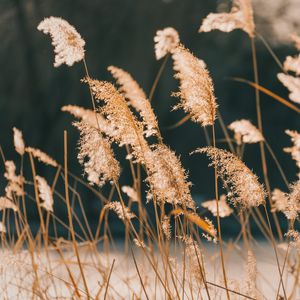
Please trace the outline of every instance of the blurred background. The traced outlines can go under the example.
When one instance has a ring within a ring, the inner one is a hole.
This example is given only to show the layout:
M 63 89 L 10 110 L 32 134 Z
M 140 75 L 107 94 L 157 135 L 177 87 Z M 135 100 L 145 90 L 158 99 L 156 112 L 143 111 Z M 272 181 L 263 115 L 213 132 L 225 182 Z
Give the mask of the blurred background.
M 27 145 L 39 148 L 53 156 L 58 162 L 63 163 L 63 129 L 68 131 L 70 169 L 77 175 L 82 175 L 82 169 L 76 159 L 78 132 L 71 126 L 72 117 L 59 111 L 63 105 L 74 104 L 89 108 L 91 104 L 87 87 L 79 81 L 84 75 L 83 64 L 79 63 L 70 68 L 65 66 L 53 68 L 54 56 L 50 38 L 35 29 L 39 22 L 46 16 L 60 16 L 75 26 L 86 42 L 86 58 L 91 77 L 104 80 L 112 80 L 106 69 L 111 64 L 129 71 L 148 94 L 162 62 L 155 60 L 153 38 L 157 30 L 169 26 L 178 30 L 182 43 L 198 57 L 206 62 L 215 84 L 215 91 L 223 119 L 227 125 L 237 119 L 246 118 L 256 124 L 256 116 L 254 90 L 247 85 L 233 81 L 230 77 L 238 77 L 253 80 L 250 42 L 248 37 L 244 32 L 237 30 L 228 34 L 217 31 L 201 34 L 197 32 L 202 20 L 208 13 L 218 11 L 227 11 L 231 5 L 230 1 L 198 0 L 66 0 L 62 1 L 46 0 L 1 0 L 0 5 L 0 34 L 1 38 L 0 57 L 1 73 L 0 88 L 1 128 L 0 143 L 6 158 L 18 161 L 12 142 L 12 126 L 21 129 Z M 192 191 L 195 200 L 213 199 L 213 172 L 207 168 L 207 159 L 202 155 L 189 156 L 189 152 L 205 144 L 203 129 L 189 121 L 180 127 L 173 130 L 167 129 L 185 116 L 181 111 L 171 112 L 171 108 L 179 101 L 170 94 L 178 89 L 178 83 L 173 77 L 172 62 L 169 60 L 159 82 L 152 102 L 166 143 L 180 156 L 184 166 L 189 172 L 189 177 L 193 184 Z M 289 37 L 290 32 L 300 33 L 300 5 L 298 0 L 254 0 L 254 7 L 257 30 L 266 40 L 281 61 L 288 55 L 293 55 L 297 53 Z M 289 137 L 284 133 L 285 129 L 299 129 L 299 120 L 296 113 L 263 94 L 261 99 L 264 133 L 282 165 L 290 181 L 296 180 L 296 167 L 290 156 L 281 150 L 291 144 Z M 261 40 L 257 38 L 256 42 L 261 85 L 286 98 L 289 92 L 278 82 L 276 75 L 280 69 Z M 245 151 L 245 162 L 262 180 L 259 149 L 257 145 L 247 145 Z M 86 189 L 81 189 L 81 194 L 91 220 L 97 220 L 99 205 Z M 269 173 L 272 188 L 278 187 L 286 190 L 275 164 L 268 154 Z M 38 169 L 39 174 L 45 177 L 52 176 L 54 171 L 39 164 Z M 131 185 L 131 179 L 127 174 L 127 166 L 123 164 L 122 184 Z M 217 124 L 217 136 L 220 140 L 219 147 L 227 147 L 222 142 L 222 132 Z M 4 193 L 5 179 L 0 177 L 1 192 Z M 4 167 L 1 162 L 0 169 L 3 175 Z M 122 150 L 118 155 L 123 156 Z

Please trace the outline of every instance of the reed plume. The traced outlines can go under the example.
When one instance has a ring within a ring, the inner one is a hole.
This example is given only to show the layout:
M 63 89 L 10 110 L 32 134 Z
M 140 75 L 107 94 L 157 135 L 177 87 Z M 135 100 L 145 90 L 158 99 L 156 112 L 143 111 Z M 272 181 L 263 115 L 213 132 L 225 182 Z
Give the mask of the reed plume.
M 289 75 L 283 73 L 279 73 L 278 75 L 277 73 L 277 77 L 280 81 L 289 91 L 289 99 L 294 102 L 300 104 L 300 78 L 295 76 Z
M 63 64 L 71 66 L 76 62 L 78 62 L 84 59 L 84 51 L 85 42 L 75 28 L 71 25 L 65 20 L 61 18 L 51 16 L 41 21 L 37 28 L 40 32 L 41 31 L 46 34 L 49 34 L 52 40 L 52 45 L 54 46 L 55 58 L 54 67 L 58 67 Z
M 52 158 L 47 154 L 39 149 L 31 147 L 26 147 L 25 150 L 26 152 L 31 154 L 34 157 L 38 159 L 38 161 L 39 161 L 47 165 L 53 166 L 54 167 L 58 167 L 58 163 Z
M 78 156 L 79 162 L 84 166 L 84 171 L 87 175 L 87 179 L 91 185 L 95 184 L 101 187 L 106 181 L 112 182 L 116 182 L 120 174 L 120 167 L 119 162 L 115 159 L 114 154 L 111 148 L 111 143 L 109 139 L 102 136 L 97 128 L 91 126 L 83 121 L 73 123 L 74 126 L 79 130 L 80 134 L 80 139 L 78 143 L 79 147 L 79 152 Z
M 8 181 L 8 183 L 5 189 L 6 195 L 6 197 L 10 199 L 14 199 L 13 195 L 20 196 L 24 195 L 23 185 L 25 180 L 23 176 L 21 175 L 16 175 L 16 167 L 13 161 L 6 161 L 5 163 L 5 167 L 6 173 L 5 171 L 4 176 Z
M 25 144 L 23 138 L 22 132 L 18 129 L 15 127 L 13 127 L 14 141 L 14 145 L 16 152 L 20 154 L 21 156 L 24 155 L 25 151 Z
M 216 29 L 225 32 L 230 32 L 236 29 L 240 29 L 244 31 L 252 38 L 255 34 L 255 26 L 253 16 L 253 10 L 251 0 L 233 0 L 233 5 L 231 11 L 228 13 L 211 13 L 204 19 L 200 28 L 198 32 L 209 32 Z
M 103 210 L 110 210 L 114 211 L 121 220 L 129 220 L 136 217 L 134 213 L 132 213 L 128 207 L 123 206 L 120 202 L 114 201 L 111 202 L 106 204 L 103 208 Z
M 13 211 L 17 211 L 18 209 L 17 207 L 12 201 L 5 197 L 0 197 L 0 211 L 8 209 L 12 209 Z
M 262 134 L 259 130 L 259 129 L 254 126 L 249 120 L 242 119 L 233 122 L 227 127 L 234 132 L 234 137 L 236 141 L 237 144 L 240 145 L 243 143 L 249 143 L 249 144 L 253 143 L 257 143 L 265 140 Z
M 180 91 L 174 94 L 175 96 L 180 97 L 181 101 L 174 109 L 182 108 L 186 113 L 190 114 L 192 121 L 202 124 L 201 126 L 213 125 L 216 118 L 216 112 L 217 106 L 212 80 L 204 62 L 196 57 L 187 49 L 180 45 L 174 51 L 172 55 L 173 61 L 174 61 L 173 68 L 176 73 L 174 77 L 180 81 Z
M 119 68 L 113 66 L 109 66 L 108 69 L 116 80 L 119 86 L 119 90 L 124 96 L 128 101 L 131 106 L 142 116 L 143 123 L 146 128 L 145 133 L 146 137 L 153 135 L 158 135 L 159 133 L 157 119 L 154 113 L 150 103 L 145 93 L 139 85 L 132 77 L 129 73 Z
M 291 147 L 286 147 L 282 150 L 287 153 L 290 153 L 292 158 L 296 163 L 296 165 L 299 169 L 300 167 L 300 133 L 295 130 L 286 130 L 285 133 L 291 137 L 291 140 L 293 144 Z M 298 172 L 298 176 L 300 179 L 300 172 Z
M 256 175 L 237 157 L 233 154 L 225 150 L 212 147 L 206 147 L 195 150 L 194 153 L 205 153 L 209 157 L 211 161 L 210 165 L 216 168 L 218 175 L 223 181 L 225 187 L 229 189 L 227 196 L 234 206 L 241 208 L 249 208 L 258 206 L 265 203 L 265 192 L 264 187 L 260 184 Z
M 51 188 L 48 184 L 45 178 L 44 178 L 40 176 L 36 176 L 35 178 L 37 182 L 38 186 L 39 193 L 39 197 L 43 202 L 41 203 L 41 207 L 42 207 L 49 212 L 53 212 L 53 202 L 54 204 L 53 195 Z
M 233 210 L 230 207 L 226 202 L 226 195 L 221 195 L 218 203 L 219 209 L 219 216 L 222 218 L 226 217 L 232 214 Z M 208 209 L 214 216 L 217 216 L 217 204 L 216 200 L 208 200 L 210 201 L 205 201 L 201 203 L 201 206 Z
M 164 57 L 169 53 L 173 53 L 173 52 L 179 43 L 180 41 L 178 31 L 171 27 L 167 27 L 165 28 L 157 31 L 155 37 L 154 36 L 155 48 L 155 55 L 157 60 L 159 60 Z

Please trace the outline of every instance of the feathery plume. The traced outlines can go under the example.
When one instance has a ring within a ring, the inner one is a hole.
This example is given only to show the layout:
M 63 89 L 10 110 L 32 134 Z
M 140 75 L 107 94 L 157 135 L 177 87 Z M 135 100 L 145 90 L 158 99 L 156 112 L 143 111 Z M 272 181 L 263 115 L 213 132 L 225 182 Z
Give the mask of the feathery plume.
M 25 150 L 25 144 L 23 139 L 22 132 L 18 129 L 15 127 L 13 127 L 14 141 L 14 146 L 17 153 L 18 153 L 22 156 L 24 154 Z
M 231 130 L 234 131 L 234 136 L 236 141 L 239 146 L 243 143 L 257 143 L 265 140 L 262 134 L 249 120 L 241 119 L 233 122 L 227 127 Z
M 159 60 L 165 56 L 169 53 L 173 53 L 174 50 L 179 43 L 180 41 L 178 31 L 171 27 L 167 27 L 162 30 L 158 30 L 154 38 L 155 46 L 155 51 L 156 59 Z
M 88 83 L 97 101 L 102 102 L 103 106 L 101 106 L 100 111 L 109 121 L 115 129 L 113 138 L 120 146 L 129 145 L 132 147 L 132 155 L 135 159 L 136 162 L 144 162 L 144 152 L 147 152 L 149 147 L 143 135 L 143 125 L 134 117 L 127 104 L 125 99 L 116 89 L 112 84 L 108 82 L 95 80 L 88 78 L 82 81 Z
M 0 211 L 3 210 L 7 209 L 11 209 L 16 212 L 18 209 L 17 207 L 12 201 L 5 197 L 0 197 Z
M 219 209 L 219 216 L 223 218 L 229 216 L 233 211 L 230 207 L 226 202 L 226 195 L 221 195 L 218 203 Z M 216 200 L 210 200 L 201 203 L 201 206 L 208 209 L 214 216 L 217 216 L 217 204 Z
M 185 112 L 191 115 L 191 120 L 202 125 L 202 126 L 213 125 L 216 118 L 216 111 L 217 107 L 212 80 L 206 67 L 204 62 L 195 57 L 189 50 L 180 45 L 174 51 L 172 56 L 174 63 L 172 68 L 176 71 L 175 78 L 179 80 L 180 84 L 180 91 L 173 94 L 181 98 L 181 103 L 174 107 L 174 109 L 183 108 Z
M 39 194 L 40 199 L 44 201 L 41 203 L 41 207 L 42 207 L 49 212 L 53 212 L 53 194 L 51 188 L 48 184 L 44 177 L 39 176 L 36 176 L 35 178 L 37 182 L 38 186 Z
M 31 154 L 34 157 L 38 159 L 38 161 L 42 162 L 43 163 L 54 167 L 58 167 L 58 163 L 52 158 L 50 156 L 43 152 L 39 149 L 30 147 L 26 147 L 25 150 L 26 152 Z
M 205 147 L 205 148 L 196 149 L 195 153 L 205 153 L 210 158 L 211 162 L 209 166 L 215 167 L 219 176 L 220 176 L 224 183 L 224 185 L 230 189 L 230 191 L 227 196 L 233 204 L 235 206 L 242 208 L 248 208 L 258 206 L 265 203 L 265 192 L 263 186 L 259 182 L 257 176 L 237 157 L 228 151 L 212 147 Z
M 132 200 L 130 201 L 137 202 L 138 202 L 139 196 L 138 198 L 138 194 L 132 187 L 128 186 L 122 186 L 121 190 Z
M 187 181 L 187 175 L 179 160 L 173 151 L 172 151 L 164 144 L 154 145 L 152 151 L 145 152 L 146 165 L 148 172 L 147 182 L 150 184 L 151 190 L 150 192 L 154 194 L 157 198 L 157 200 L 163 203 L 166 202 L 173 204 L 179 204 L 184 207 L 195 208 L 195 203 L 191 197 L 190 190 L 191 183 Z M 147 199 L 150 200 L 153 195 L 148 193 Z
M 279 189 L 277 188 L 272 191 L 272 211 L 279 211 L 284 212 L 286 209 L 288 205 L 288 195 Z
M 287 71 L 291 71 L 297 74 L 298 76 L 300 73 L 300 54 L 297 54 L 299 55 L 295 57 L 287 56 L 284 62 L 284 69 Z
M 5 163 L 5 167 L 6 173 L 5 171 L 4 176 L 8 181 L 8 183 L 5 189 L 6 194 L 6 198 L 13 199 L 13 193 L 17 196 L 22 196 L 24 193 L 23 186 L 24 180 L 25 182 L 24 177 L 20 175 L 16 175 L 16 167 L 13 161 L 6 161 Z
M 74 105 L 66 105 L 61 108 L 62 112 L 67 112 L 74 116 L 76 118 L 80 119 L 89 125 L 93 127 L 98 128 L 105 134 L 112 137 L 114 129 L 109 123 L 100 113 L 96 113 L 92 110 L 83 108 L 83 107 L 78 106 Z
M 106 204 L 103 208 L 105 210 L 107 209 L 112 210 L 117 214 L 120 219 L 124 221 L 125 219 L 128 220 L 132 219 L 132 218 L 136 217 L 134 213 L 132 213 L 128 207 L 123 206 L 120 202 L 114 201 L 111 202 Z
M 164 234 L 167 240 L 170 240 L 171 238 L 171 232 L 170 217 L 166 216 L 164 216 L 161 222 L 161 225 L 162 231 Z
M 231 11 L 228 13 L 211 13 L 204 19 L 202 24 L 198 32 L 209 32 L 216 29 L 225 32 L 230 32 L 236 29 L 240 29 L 244 31 L 252 38 L 255 34 L 255 26 L 253 18 L 253 10 L 251 0 L 233 0 L 233 5 Z
M 141 115 L 144 124 L 146 128 L 145 133 L 146 137 L 153 135 L 158 135 L 159 130 L 158 129 L 158 125 L 157 120 L 150 103 L 146 96 L 145 92 L 142 89 L 129 73 L 119 68 L 113 66 L 109 66 L 108 69 L 116 80 L 118 85 L 120 86 L 119 90 L 129 102 L 129 104 Z
M 45 34 L 49 34 L 52 40 L 52 45 L 54 46 L 55 58 L 54 67 L 58 67 L 63 64 L 71 66 L 76 62 L 78 62 L 84 59 L 84 51 L 85 42 L 80 35 L 73 26 L 72 26 L 65 20 L 61 18 L 51 16 L 51 17 L 45 19 L 39 23 L 37 29 Z
M 78 157 L 80 164 L 84 165 L 84 170 L 88 177 L 88 180 L 91 185 L 95 184 L 101 186 L 108 181 L 112 182 L 117 181 L 120 174 L 120 167 L 119 163 L 115 158 L 111 146 L 109 139 L 102 136 L 97 128 L 91 126 L 83 121 L 73 123 L 74 126 L 79 130 L 80 134 L 79 147 L 79 152 Z
M 292 158 L 296 163 L 296 165 L 299 169 L 300 167 L 300 133 L 295 130 L 294 131 L 290 130 L 286 130 L 285 133 L 291 137 L 291 140 L 293 144 L 293 146 L 284 148 L 284 152 L 289 153 L 291 154 Z M 300 173 L 299 171 L 298 176 L 300 179 Z
M 287 205 L 283 212 L 287 218 L 287 219 L 291 220 L 295 220 L 298 216 L 300 209 L 300 180 L 297 181 L 297 182 L 290 185 L 290 193 L 288 194 Z
M 300 233 L 298 231 L 294 230 L 289 230 L 285 235 L 286 237 L 290 239 L 289 245 L 293 248 L 294 248 L 298 251 L 300 251 Z
M 296 49 L 300 51 L 300 36 L 296 34 L 291 34 L 291 36 L 290 34 L 291 38 L 295 44 Z
M 277 76 L 278 78 L 285 87 L 290 91 L 289 98 L 292 101 L 296 103 L 300 104 L 300 78 L 289 75 L 282 73 L 278 73 Z

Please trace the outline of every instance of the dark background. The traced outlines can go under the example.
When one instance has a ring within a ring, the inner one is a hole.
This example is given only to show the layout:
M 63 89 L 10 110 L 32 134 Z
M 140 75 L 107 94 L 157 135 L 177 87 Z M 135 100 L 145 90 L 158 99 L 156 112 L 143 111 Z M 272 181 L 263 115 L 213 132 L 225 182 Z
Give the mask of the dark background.
M 79 63 L 70 68 L 65 66 L 53 68 L 54 54 L 49 37 L 36 30 L 38 24 L 45 16 L 61 16 L 75 26 L 86 42 L 86 58 L 91 76 L 99 79 L 112 80 L 105 67 L 112 65 L 120 67 L 131 73 L 148 94 L 162 61 L 155 61 L 153 40 L 156 30 L 171 26 L 177 29 L 183 43 L 198 57 L 203 59 L 207 64 L 215 84 L 215 91 L 223 118 L 227 125 L 238 118 L 246 118 L 256 123 L 256 117 L 254 91 L 251 87 L 232 81 L 229 77 L 240 77 L 252 80 L 253 76 L 252 70 L 250 40 L 244 32 L 237 30 L 228 34 L 217 31 L 199 34 L 197 31 L 203 18 L 210 12 L 216 11 L 218 2 L 201 0 L 176 0 L 170 1 L 150 0 L 67 0 L 62 1 L 14 0 L 1 0 L 0 5 L 0 27 L 1 41 L 0 70 L 1 74 L 0 87 L 1 129 L 0 142 L 7 159 L 18 161 L 12 144 L 12 126 L 22 130 L 27 145 L 40 148 L 62 163 L 63 159 L 63 130 L 68 129 L 70 170 L 79 175 L 83 172 L 76 159 L 76 145 L 78 134 L 71 124 L 72 118 L 60 111 L 61 105 L 74 104 L 90 108 L 89 90 L 79 81 L 84 75 L 83 64 Z M 205 145 L 203 130 L 196 124 L 188 122 L 173 131 L 166 128 L 175 123 L 185 115 L 181 112 L 170 112 L 171 107 L 179 100 L 170 96 L 172 91 L 177 91 L 178 84 L 173 77 L 171 60 L 169 60 L 154 96 L 153 105 L 166 143 L 180 155 L 194 185 L 192 191 L 195 199 L 210 199 L 214 197 L 212 170 L 208 171 L 206 158 L 200 155 L 191 157 L 187 154 L 198 147 Z M 282 148 L 290 145 L 290 138 L 284 134 L 284 129 L 299 129 L 299 120 L 297 114 L 263 94 L 261 103 L 265 136 L 279 159 L 290 181 L 295 181 L 297 170 L 289 155 L 283 153 Z M 261 85 L 286 98 L 289 93 L 278 81 L 276 75 L 280 70 L 271 56 L 260 40 L 256 41 Z M 275 41 L 269 22 L 257 16 L 258 30 L 271 44 L 272 48 L 282 62 L 286 55 L 294 55 L 296 51 L 291 44 L 283 44 Z M 246 164 L 262 178 L 261 173 L 259 150 L 257 145 L 247 145 L 245 155 Z M 277 187 L 287 190 L 272 160 L 268 154 L 269 171 L 272 188 Z M 87 208 L 91 218 L 97 218 L 96 210 L 97 206 L 89 193 L 82 190 L 83 201 L 88 204 Z M 53 169 L 38 165 L 38 172 L 43 176 L 53 176 Z M 130 185 L 130 177 L 126 176 L 126 165 L 120 182 Z M 0 183 L 4 194 L 5 180 L 1 176 Z M 223 138 L 219 127 L 217 124 L 217 138 Z M 1 173 L 5 172 L 2 164 L 0 164 Z M 218 147 L 227 147 L 220 143 Z

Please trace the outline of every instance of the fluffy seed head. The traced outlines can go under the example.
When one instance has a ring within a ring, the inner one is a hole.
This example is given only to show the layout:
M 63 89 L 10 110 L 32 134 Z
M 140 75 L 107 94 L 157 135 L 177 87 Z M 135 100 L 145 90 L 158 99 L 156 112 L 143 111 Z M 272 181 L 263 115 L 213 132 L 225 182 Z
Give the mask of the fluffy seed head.
M 36 176 L 35 178 L 37 182 L 38 186 L 39 194 L 40 199 L 44 202 L 41 203 L 41 207 L 50 212 L 53 212 L 53 194 L 51 188 L 48 184 L 44 177 L 38 176 Z
M 284 212 L 286 209 L 288 205 L 288 195 L 279 189 L 277 188 L 272 191 L 272 202 L 273 206 L 272 211 L 279 211 Z
M 144 125 L 146 128 L 145 133 L 146 137 L 153 135 L 158 135 L 159 132 L 157 120 L 150 103 L 146 96 L 145 92 L 142 89 L 129 73 L 119 68 L 113 66 L 109 66 L 108 69 L 116 80 L 119 86 L 119 90 L 124 96 L 128 101 L 131 106 L 140 114 L 143 120 Z
M 195 203 L 191 197 L 190 190 L 191 183 L 187 181 L 187 175 L 179 160 L 173 151 L 172 151 L 165 145 L 159 144 L 145 154 L 146 165 L 148 172 L 147 182 L 148 182 L 151 188 L 151 192 L 157 197 L 157 200 L 163 203 L 166 202 L 173 204 L 179 204 L 184 207 L 195 208 Z M 153 195 L 149 193 L 147 197 L 149 201 Z
M 287 71 L 291 71 L 296 73 L 296 75 L 299 75 L 300 73 L 300 54 L 297 54 L 299 55 L 295 57 L 287 56 L 284 62 L 284 69 Z
M 265 140 L 264 139 L 264 138 L 260 131 L 248 120 L 243 119 L 232 122 L 228 127 L 228 128 L 234 132 L 235 139 L 238 145 L 241 145 L 242 141 L 244 143 L 257 143 Z
M 95 184 L 101 186 L 108 181 L 113 182 L 117 181 L 120 174 L 120 169 L 119 162 L 115 158 L 111 146 L 110 141 L 106 138 L 102 136 L 97 128 L 91 126 L 83 121 L 79 122 L 75 122 L 74 125 L 80 132 L 79 148 L 79 152 L 78 157 L 80 163 L 84 166 L 84 170 L 87 175 L 88 180 L 91 185 Z
M 165 56 L 169 53 L 172 53 L 178 44 L 179 44 L 180 40 L 178 32 L 173 28 L 171 27 L 167 27 L 162 30 L 158 30 L 154 38 L 155 46 L 155 51 L 156 59 L 159 60 Z
M 170 240 L 171 238 L 171 231 L 170 218 L 168 216 L 164 216 L 163 220 L 161 222 L 161 227 L 164 234 L 167 240 Z
M 137 199 L 139 199 L 138 194 L 132 187 L 128 186 L 122 186 L 121 190 L 129 197 L 131 201 L 136 202 L 140 201 Z
M 265 192 L 263 186 L 259 182 L 257 176 L 237 157 L 228 151 L 212 147 L 208 147 L 204 148 L 200 148 L 194 152 L 206 153 L 211 161 L 210 165 L 216 168 L 218 174 L 224 182 L 224 185 L 230 189 L 230 191 L 227 195 L 230 201 L 236 206 L 242 208 L 246 208 L 255 207 L 265 203 Z
M 293 144 L 291 147 L 287 147 L 283 149 L 285 153 L 290 153 L 292 157 L 292 158 L 296 163 L 296 165 L 299 169 L 300 167 L 300 133 L 295 130 L 294 131 L 290 130 L 286 130 L 285 133 L 291 137 L 291 140 Z M 298 177 L 300 178 L 300 173 L 298 173 Z
M 277 74 L 277 76 L 281 82 L 290 92 L 289 96 L 290 100 L 296 103 L 300 104 L 300 78 L 289 75 L 282 73 Z
M 204 62 L 195 57 L 192 53 L 181 45 L 174 50 L 172 57 L 174 62 L 173 67 L 174 71 L 176 71 L 175 78 L 179 80 L 180 84 L 180 92 L 173 94 L 181 98 L 181 103 L 174 107 L 174 109 L 183 108 L 185 112 L 191 115 L 191 120 L 202 125 L 202 126 L 213 125 L 216 118 L 216 111 L 217 107 L 212 80 L 206 67 Z
M 88 83 L 96 99 L 101 104 L 100 111 L 107 119 L 114 128 L 114 132 L 112 137 L 120 146 L 129 145 L 132 147 L 132 156 L 136 159 L 134 161 L 143 162 L 144 158 L 143 153 L 148 151 L 148 145 L 143 135 L 143 126 L 135 117 L 130 110 L 123 95 L 120 94 L 112 84 L 108 82 L 95 80 L 88 78 L 82 81 Z
M 233 211 L 230 207 L 226 202 L 226 195 L 221 195 L 218 203 L 219 209 L 219 216 L 223 218 L 229 216 Z M 217 216 L 217 204 L 216 200 L 210 200 L 201 203 L 201 206 L 208 209 L 214 216 Z
M 114 201 L 111 202 L 106 204 L 103 208 L 105 210 L 107 209 L 112 210 L 116 213 L 121 220 L 129 220 L 135 217 L 136 217 L 134 213 L 132 213 L 128 207 L 123 206 L 120 202 Z
M 229 13 L 211 13 L 204 19 L 202 24 L 198 32 L 209 32 L 216 29 L 225 32 L 230 32 L 236 29 L 241 29 L 247 33 L 250 37 L 254 37 L 255 26 L 253 18 L 253 10 L 251 0 L 233 0 L 233 7 Z
M 62 112 L 67 112 L 74 116 L 74 117 L 79 119 L 83 121 L 89 125 L 96 128 L 99 128 L 101 132 L 107 135 L 107 136 L 111 136 L 113 133 L 114 129 L 109 123 L 100 113 L 96 113 L 92 110 L 81 107 L 74 105 L 66 105 L 61 108 Z
M 48 155 L 39 149 L 30 147 L 26 147 L 25 150 L 26 152 L 31 154 L 34 157 L 38 159 L 38 161 L 42 162 L 43 163 L 54 167 L 58 167 L 58 163 L 52 158 Z
M 62 64 L 67 64 L 65 65 L 72 66 L 76 62 L 78 62 L 84 59 L 84 51 L 85 42 L 75 28 L 69 24 L 66 20 L 56 17 L 49 17 L 40 22 L 37 28 L 40 32 L 41 31 L 46 34 L 50 34 L 52 41 L 52 45 L 54 46 L 55 58 L 54 67 L 58 67 Z
M 15 127 L 13 127 L 14 141 L 14 145 L 16 152 L 20 154 L 22 156 L 25 152 L 25 144 L 23 139 L 22 132 L 18 129 Z
M 287 206 L 286 207 L 284 211 L 284 213 L 289 220 L 294 220 L 298 217 L 300 210 L 300 180 L 297 181 L 297 182 L 290 185 L 290 192 L 288 196 Z
M 6 194 L 6 198 L 13 199 L 13 193 L 17 196 L 22 196 L 24 193 L 23 186 L 24 180 L 25 182 L 24 177 L 20 175 L 16 175 L 16 167 L 13 161 L 6 161 L 5 163 L 5 167 L 6 173 L 5 171 L 4 176 L 8 181 L 8 183 L 5 189 Z

